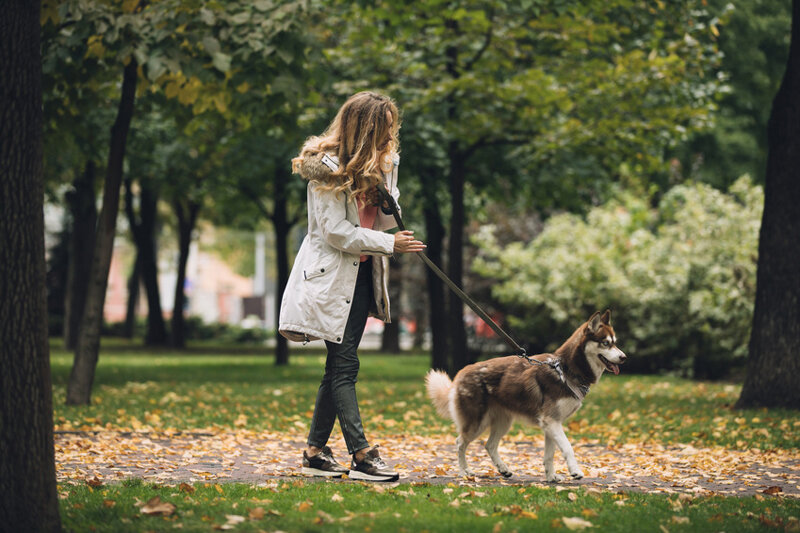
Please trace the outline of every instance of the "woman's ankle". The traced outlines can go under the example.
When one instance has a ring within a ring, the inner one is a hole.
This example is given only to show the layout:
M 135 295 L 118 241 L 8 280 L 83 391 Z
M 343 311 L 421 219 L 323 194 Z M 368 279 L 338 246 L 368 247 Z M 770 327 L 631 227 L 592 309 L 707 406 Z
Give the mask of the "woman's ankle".
M 318 454 L 322 451 L 322 449 L 314 446 L 309 445 L 306 451 L 306 453 L 308 457 L 312 457 Z
M 369 447 L 356 451 L 353 455 L 353 457 L 356 463 L 361 462 L 365 459 L 366 455 L 369 450 Z

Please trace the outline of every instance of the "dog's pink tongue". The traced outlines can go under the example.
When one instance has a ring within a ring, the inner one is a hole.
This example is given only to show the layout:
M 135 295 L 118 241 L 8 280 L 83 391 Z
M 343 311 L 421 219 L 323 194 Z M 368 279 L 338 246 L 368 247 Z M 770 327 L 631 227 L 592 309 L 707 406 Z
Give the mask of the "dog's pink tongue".
M 620 369 L 618 365 L 611 363 L 610 364 L 611 369 L 615 375 L 618 375 L 620 371 Z

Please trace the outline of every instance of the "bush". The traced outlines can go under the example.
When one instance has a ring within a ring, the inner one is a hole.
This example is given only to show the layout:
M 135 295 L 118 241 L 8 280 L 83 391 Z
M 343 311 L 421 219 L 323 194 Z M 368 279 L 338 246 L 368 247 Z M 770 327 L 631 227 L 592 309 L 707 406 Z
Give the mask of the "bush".
M 594 311 L 610 307 L 622 349 L 628 353 L 631 366 L 642 371 L 675 370 L 697 377 L 719 378 L 746 359 L 755 293 L 758 234 L 763 206 L 763 190 L 743 176 L 725 193 L 703 184 L 678 185 L 668 192 L 655 210 L 645 201 L 629 195 L 591 210 L 586 219 L 570 214 L 556 216 L 547 221 L 543 232 L 531 242 L 500 246 L 491 228 L 486 228 L 475 238 L 481 252 L 473 267 L 477 273 L 495 280 L 493 295 L 508 308 L 509 322 L 514 329 L 529 336 L 534 348 L 551 350 Z

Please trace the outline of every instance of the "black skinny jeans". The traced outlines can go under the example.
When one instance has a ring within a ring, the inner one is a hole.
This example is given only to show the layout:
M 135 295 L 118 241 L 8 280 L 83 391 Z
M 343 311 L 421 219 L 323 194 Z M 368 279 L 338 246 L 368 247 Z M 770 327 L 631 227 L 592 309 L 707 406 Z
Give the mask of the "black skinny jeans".
M 357 351 L 366 325 L 370 304 L 373 298 L 372 277 L 372 258 L 360 264 L 351 308 L 346 325 L 341 345 L 326 341 L 327 355 L 325 373 L 319 388 L 307 443 L 310 446 L 321 448 L 327 443 L 337 416 L 350 455 L 369 446 L 364 434 L 355 388 L 359 366 Z

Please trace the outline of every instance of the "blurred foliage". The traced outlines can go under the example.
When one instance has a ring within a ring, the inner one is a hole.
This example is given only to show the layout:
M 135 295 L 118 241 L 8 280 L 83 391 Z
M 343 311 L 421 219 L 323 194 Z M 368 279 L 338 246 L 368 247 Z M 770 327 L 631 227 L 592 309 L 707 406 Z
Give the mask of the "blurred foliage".
M 727 194 L 701 183 L 689 183 L 671 188 L 654 210 L 645 199 L 626 193 L 616 199 L 591 210 L 585 218 L 568 213 L 549 218 L 541 234 L 528 243 L 500 244 L 492 226 L 485 226 L 475 239 L 482 252 L 472 266 L 476 272 L 495 281 L 492 294 L 505 305 L 510 325 L 528 339 L 536 350 L 552 350 L 595 310 L 611 308 L 620 346 L 630 356 L 629 366 L 643 371 L 678 370 L 696 377 L 719 377 L 743 361 L 747 353 L 755 290 L 758 234 L 763 206 L 763 191 L 746 176 L 734 182 Z
M 261 345 L 269 339 L 274 337 L 274 331 L 258 327 L 248 328 L 232 324 L 220 323 L 206 323 L 199 317 L 191 316 L 186 318 L 185 329 L 186 339 L 193 341 L 211 341 L 228 344 L 254 344 Z M 101 332 L 103 336 L 112 337 L 125 337 L 125 322 L 115 322 L 113 323 L 104 323 Z M 135 338 L 144 338 L 146 331 L 146 323 L 144 319 L 138 319 L 135 324 L 134 333 Z
M 726 80 L 728 90 L 719 93 L 714 128 L 693 136 L 690 141 L 675 151 L 681 161 L 683 174 L 725 188 L 732 183 L 731 177 L 750 174 L 757 183 L 763 183 L 766 169 L 767 140 L 766 130 L 773 99 L 779 87 L 788 60 L 791 24 L 791 0 L 708 0 L 708 10 L 726 19 L 726 23 L 719 29 L 719 46 L 722 56 L 718 76 Z

